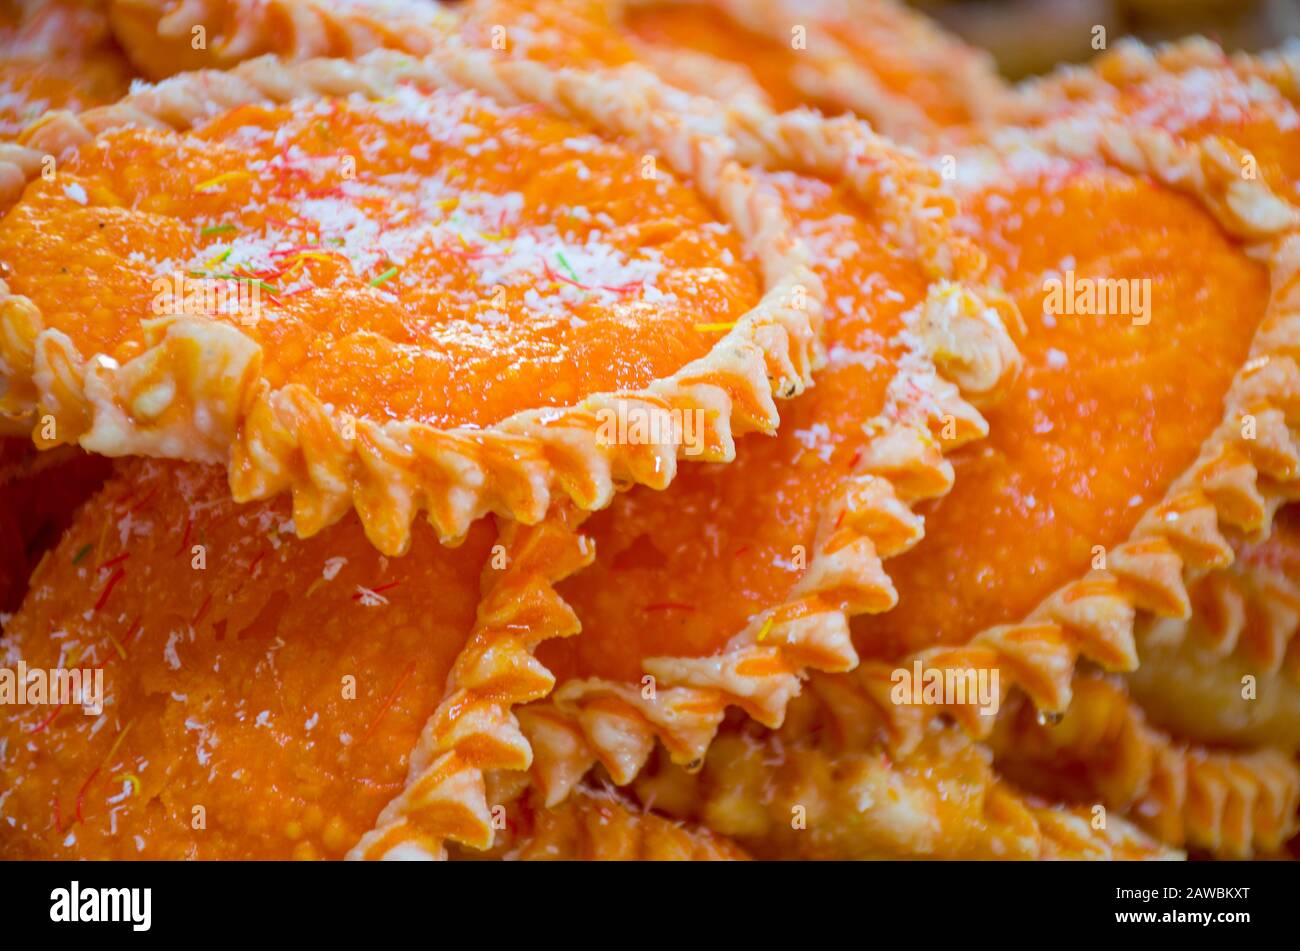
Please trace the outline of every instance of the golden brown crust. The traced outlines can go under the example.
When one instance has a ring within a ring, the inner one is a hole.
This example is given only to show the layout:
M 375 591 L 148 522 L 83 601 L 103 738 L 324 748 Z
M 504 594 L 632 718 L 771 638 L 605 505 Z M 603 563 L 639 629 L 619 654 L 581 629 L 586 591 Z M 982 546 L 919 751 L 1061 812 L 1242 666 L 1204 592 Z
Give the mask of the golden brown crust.
M 585 788 L 557 806 L 541 807 L 524 800 L 515 800 L 498 815 L 505 830 L 489 855 L 460 853 L 453 858 L 491 857 L 507 860 L 540 861 L 594 860 L 599 861 L 722 861 L 743 860 L 748 857 L 742 848 L 707 828 L 674 821 L 647 811 L 614 791 Z
M 243 501 L 291 490 L 298 532 L 310 535 L 355 505 L 374 544 L 388 554 L 405 550 L 412 518 L 425 509 L 444 540 L 461 537 L 473 521 L 491 511 L 531 523 L 542 519 L 555 492 L 590 510 L 607 504 L 617 484 L 638 482 L 663 488 L 673 478 L 682 435 L 671 422 L 673 411 L 702 410 L 706 420 L 704 461 L 729 461 L 735 434 L 776 429 L 778 416 L 773 398 L 801 393 L 819 360 L 820 282 L 806 264 L 803 249 L 789 238 L 780 208 L 726 155 L 728 146 L 649 109 L 633 95 L 611 94 L 611 77 L 559 72 L 532 62 L 507 62 L 450 44 L 435 58 L 417 61 L 380 49 L 353 64 L 334 60 L 289 64 L 263 57 L 225 72 L 188 73 L 81 116 L 53 113 L 26 131 L 23 146 L 0 147 L 0 170 L 33 176 L 44 153 L 60 153 L 124 123 L 188 127 L 218 106 L 357 92 L 376 97 L 404 82 L 470 86 L 508 103 L 536 102 L 661 152 L 695 183 L 749 242 L 764 276 L 764 296 L 705 355 L 642 391 L 592 396 L 567 409 L 525 410 L 488 429 L 440 429 L 416 421 L 357 421 L 354 440 L 332 410 L 301 385 L 273 389 L 260 375 L 261 350 L 235 327 L 182 316 L 151 323 L 149 349 L 122 367 L 79 352 L 68 335 L 45 327 L 38 307 L 0 285 L 0 362 L 11 385 L 0 401 L 0 417 L 29 421 L 38 408 L 59 417 L 60 438 L 109 455 L 140 453 L 230 462 L 232 492 Z M 666 419 L 675 439 L 654 447 L 611 444 L 598 437 L 600 411 L 619 403 Z M 158 410 L 150 397 L 170 391 L 194 412 Z
M 1024 782 L 1047 783 L 1049 793 L 1068 789 L 1071 796 L 1096 796 L 1108 807 L 1122 812 L 1163 842 L 1224 857 L 1240 858 L 1277 849 L 1297 831 L 1297 807 L 1300 803 L 1300 768 L 1290 756 L 1273 748 L 1242 752 L 1212 750 L 1178 741 L 1149 725 L 1142 710 L 1130 700 L 1122 686 L 1101 677 L 1076 677 L 1074 704 L 1059 722 L 1046 725 L 1029 705 L 1019 705 L 1000 718 L 993 742 L 999 768 Z
M 1132 693 L 1154 721 L 1184 737 L 1209 742 L 1300 750 L 1300 589 L 1300 507 L 1290 503 L 1280 511 L 1270 537 L 1257 541 L 1233 538 L 1234 560 L 1230 567 L 1206 575 L 1189 588 L 1194 613 L 1188 618 L 1153 619 L 1139 626 L 1138 645 L 1143 664 L 1127 678 Z
M 934 725 L 915 752 L 900 758 L 891 757 L 880 743 L 857 734 L 854 723 L 840 724 L 837 708 L 824 702 L 823 690 L 833 691 L 846 675 L 824 675 L 781 730 L 727 729 L 712 748 L 702 770 L 695 775 L 661 762 L 637 780 L 639 798 L 674 815 L 702 821 L 765 858 L 846 859 L 1119 859 L 1180 857 L 1121 818 L 1104 816 L 1088 807 L 1066 807 L 1020 793 L 994 773 L 989 752 L 950 725 Z

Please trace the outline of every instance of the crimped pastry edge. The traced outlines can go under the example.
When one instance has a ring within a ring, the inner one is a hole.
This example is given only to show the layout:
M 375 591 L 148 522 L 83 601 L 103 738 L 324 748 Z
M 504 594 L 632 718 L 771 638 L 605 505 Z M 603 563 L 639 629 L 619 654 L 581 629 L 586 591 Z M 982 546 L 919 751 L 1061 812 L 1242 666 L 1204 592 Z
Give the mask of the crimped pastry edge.
M 983 256 L 971 250 L 959 254 L 931 219 L 950 210 L 935 194 L 935 175 L 852 120 L 822 127 L 810 113 L 776 118 L 757 109 L 737 117 L 705 105 L 705 101 L 671 94 L 644 69 L 617 69 L 624 87 L 658 112 L 695 123 L 710 117 L 715 140 L 728 142 L 743 129 L 747 142 L 736 151 L 771 153 L 773 162 L 804 147 L 823 165 L 843 170 L 859 190 L 909 225 L 899 237 L 924 260 L 934 280 L 919 334 L 930 354 L 977 399 L 994 399 L 1019 367 L 1019 356 L 1001 320 L 1019 321 L 1012 304 L 988 307 L 958 279 L 984 268 Z M 520 641 L 505 620 L 472 639 L 492 647 L 465 653 L 530 675 L 516 690 L 505 690 L 477 663 L 458 664 L 448 698 L 426 727 L 406 786 L 351 857 L 442 857 L 441 836 L 484 849 L 494 837 L 490 810 L 484 798 L 485 773 L 511 773 L 532 766 L 528 715 L 517 721 L 511 708 L 549 694 L 553 680 L 531 653 L 542 638 L 575 633 L 578 620 L 551 588 L 562 576 L 549 561 L 522 562 L 510 557 L 515 584 L 539 610 L 534 637 Z M 900 551 L 919 528 L 906 503 L 946 489 L 953 477 L 929 431 L 950 416 L 957 428 L 953 446 L 984 434 L 984 419 L 927 360 L 908 377 L 932 395 L 931 416 L 905 419 L 901 411 L 888 411 L 874 453 L 868 453 L 857 479 L 823 515 L 821 545 L 847 537 L 855 543 L 819 560 L 814 552 L 810 586 L 800 600 L 814 599 L 819 585 L 840 590 L 848 577 L 870 608 L 893 596 L 877 555 Z M 791 625 L 814 664 L 837 666 L 856 663 L 843 613 L 825 607 Z M 779 718 L 792 685 L 789 675 L 769 672 L 749 677 L 768 697 L 765 719 Z M 535 527 L 538 534 L 554 531 L 590 561 L 591 551 L 576 533 L 581 520 L 566 509 Z M 705 744 L 712 714 L 683 727 Z M 508 619 L 521 606 L 502 597 L 490 612 Z M 421 827 L 411 819 L 440 808 L 444 816 Z M 694 699 L 717 691 L 680 687 L 676 694 Z M 753 666 L 752 647 L 735 658 L 738 666 Z M 550 805 L 564 796 L 552 788 L 546 795 Z M 779 149 L 760 145 L 764 142 L 781 142 Z M 763 630 L 760 620 L 748 634 Z M 609 685 L 623 695 L 623 685 Z
M 656 688 L 646 697 L 643 686 L 595 678 L 565 682 L 548 701 L 523 708 L 519 716 L 535 755 L 530 777 L 551 805 L 560 802 L 598 760 L 620 785 L 635 778 L 659 741 L 679 764 L 699 764 L 729 705 L 737 705 L 762 724 L 779 725 L 807 670 L 851 670 L 858 662 L 847 628 L 851 614 L 889 609 L 897 598 L 881 561 L 913 547 L 923 534 L 923 523 L 910 509 L 913 503 L 948 492 L 953 473 L 942 453 L 986 434 L 987 425 L 969 400 L 996 400 L 1019 371 L 1020 356 L 1003 322 L 1020 322 L 1014 305 L 981 287 L 985 258 L 962 243 L 927 215 L 928 228 L 907 237 L 933 278 L 923 311 L 921 367 L 900 367 L 890 389 L 915 382 L 932 398 L 928 414 L 890 402 L 875 422 L 876 435 L 859 464 L 824 505 L 807 572 L 789 598 L 760 612 L 730 639 L 724 652 L 700 658 L 649 658 L 644 665 Z M 791 113 L 764 123 L 761 108 L 747 102 L 744 111 L 727 110 L 725 121 L 747 161 L 769 168 L 790 168 L 841 177 L 863 197 L 880 198 L 858 170 L 890 155 L 895 162 L 916 163 L 906 151 L 883 152 L 879 141 L 857 120 L 824 120 L 808 112 Z M 919 187 L 896 194 L 889 208 L 897 215 L 933 206 Z M 941 447 L 932 434 L 946 416 L 956 422 L 957 436 Z M 916 178 L 934 189 L 936 179 L 915 165 Z M 689 111 L 701 104 L 676 98 L 673 107 Z M 980 298 L 984 292 L 999 302 L 991 307 Z
M 1234 559 L 1230 566 L 1197 579 L 1189 590 L 1193 613 L 1187 618 L 1153 618 L 1145 635 L 1153 645 L 1179 645 L 1194 636 L 1198 646 L 1218 657 L 1237 656 L 1265 675 L 1283 675 L 1289 683 L 1300 685 L 1300 578 L 1291 577 L 1264 558 L 1243 557 L 1245 539 L 1233 539 Z M 1282 543 L 1277 532 L 1257 543 L 1261 554 Z M 1249 620 L 1254 625 L 1248 640 L 1242 640 Z
M 953 475 L 929 430 L 947 416 L 955 423 L 954 446 L 984 435 L 987 424 L 954 383 L 934 369 L 933 359 L 975 398 L 995 399 L 1019 368 L 1019 354 L 1002 325 L 1002 314 L 1019 321 L 1013 305 L 989 306 L 955 278 L 982 271 L 985 259 L 977 253 L 958 254 L 932 225 L 902 235 L 933 276 L 924 324 L 916 331 L 928 352 L 921 369 L 929 378 L 916 380 L 914 366 L 898 376 L 924 385 L 934 404 L 910 418 L 897 406 L 886 409 L 874 447 L 824 510 L 805 585 L 788 604 L 777 605 L 739 634 L 724 662 L 736 673 L 731 685 L 717 684 L 709 668 L 717 659 L 660 659 L 663 665 L 686 664 L 686 671 L 659 675 L 669 687 L 655 692 L 667 702 L 642 702 L 638 686 L 602 681 L 570 682 L 561 688 L 561 705 L 539 699 L 552 691 L 552 675 L 532 657 L 532 648 L 545 637 L 576 633 L 579 620 L 553 589 L 554 583 L 580 567 L 578 559 L 510 560 L 510 594 L 484 610 L 507 620 L 490 627 L 493 661 L 530 674 L 526 688 L 506 692 L 483 676 L 477 683 L 458 683 L 458 677 L 483 665 L 466 663 L 451 679 L 452 695 L 428 723 L 406 788 L 352 853 L 353 857 L 442 857 L 441 838 L 410 826 L 408 817 L 436 808 L 451 817 L 434 824 L 454 840 L 483 849 L 492 843 L 492 815 L 483 793 L 493 777 L 529 770 L 548 807 L 561 803 L 594 762 L 593 743 L 617 775 L 630 780 L 629 745 L 649 751 L 656 735 L 681 757 L 701 758 L 728 702 L 739 702 L 765 722 L 778 722 L 799 678 L 786 667 L 803 664 L 840 670 L 856 663 L 843 608 L 819 602 L 818 592 L 853 587 L 859 609 L 880 609 L 895 596 L 879 560 L 913 545 L 921 526 L 908 504 L 948 489 Z M 713 115 L 721 134 L 747 129 L 746 153 L 765 155 L 777 166 L 807 143 L 827 168 L 842 170 L 858 190 L 881 203 L 891 215 L 927 219 L 935 201 L 935 177 L 906 152 L 894 150 L 856 120 L 825 125 L 810 114 L 781 117 Z M 630 86 L 658 107 L 698 122 L 712 109 L 696 98 L 666 95 L 644 70 L 621 70 Z M 593 557 L 586 540 L 577 535 L 581 519 L 564 509 L 530 530 Z M 548 734 L 536 728 L 547 718 L 557 718 L 579 738 L 559 762 Z M 817 609 L 771 629 L 771 647 L 756 644 L 770 614 L 811 604 Z M 509 624 L 526 600 L 533 607 L 534 636 L 521 643 Z M 488 697 L 477 714 L 456 722 L 451 713 L 475 708 L 472 692 Z M 616 704 L 614 716 L 600 718 L 600 710 Z M 514 705 L 534 701 L 515 715 Z M 591 724 L 585 738 L 578 725 Z
M 1086 64 L 1064 64 L 1047 75 L 1023 81 L 998 103 L 991 120 L 995 123 L 1023 124 L 1037 122 L 1052 116 L 1067 104 L 1077 102 L 1092 104 L 1105 101 L 1127 86 L 1165 75 L 1175 75 L 1197 69 L 1222 69 L 1231 71 L 1244 79 L 1259 79 L 1273 86 L 1285 99 L 1300 104 L 1300 42 L 1290 40 L 1277 49 L 1260 53 L 1227 53 L 1217 44 L 1201 35 L 1149 46 L 1133 37 L 1122 37 L 1113 47 Z
M 1300 221 L 1300 211 L 1275 196 L 1264 183 L 1240 178 L 1235 155 L 1218 138 L 1185 145 L 1162 131 L 1085 117 L 1063 120 L 1032 131 L 1009 130 L 990 149 L 1030 146 L 1075 160 L 1099 160 L 1133 174 L 1143 174 L 1200 200 L 1226 231 L 1268 259 L 1271 282 L 1270 299 L 1246 361 L 1225 394 L 1223 417 L 1189 469 L 1171 482 L 1161 501 L 1144 512 L 1128 539 L 1106 552 L 1106 566 L 1055 590 L 1020 622 L 980 630 L 963 645 L 936 647 L 916 652 L 899 663 L 863 663 L 857 673 L 896 749 L 911 748 L 928 718 L 951 715 L 976 737 L 988 736 L 994 720 L 972 705 L 903 706 L 890 701 L 891 672 L 919 660 L 926 668 L 999 669 L 1003 697 L 1015 686 L 1026 692 L 1040 710 L 1057 715 L 1069 707 L 1071 679 L 1081 658 L 1111 671 L 1127 671 L 1138 664 L 1133 628 L 1138 610 L 1162 617 L 1186 618 L 1191 610 L 1186 585 L 1195 578 L 1228 565 L 1234 556 L 1227 536 L 1236 532 L 1257 538 L 1268 533 L 1276 509 L 1300 490 Z M 1256 420 L 1256 439 L 1244 438 L 1243 417 Z
M 566 506 L 536 526 L 500 519 L 498 545 L 482 574 L 482 595 L 473 628 L 450 673 L 441 703 L 426 722 L 411 756 L 405 787 L 382 811 L 374 825 L 348 853 L 350 859 L 445 859 L 448 839 L 482 850 L 492 845 L 495 818 L 486 799 L 485 771 L 514 772 L 528 768 L 532 753 L 512 709 L 517 705 L 546 696 L 554 687 L 554 676 L 532 656 L 537 644 L 547 639 L 574 635 L 581 628 L 575 615 L 554 591 L 554 584 L 592 562 L 595 547 L 576 530 L 585 514 Z M 493 563 L 500 556 L 502 568 Z
M 888 89 L 875 73 L 861 65 L 836 37 L 834 25 L 825 22 L 825 10 L 801 8 L 784 0 L 708 0 L 701 5 L 715 7 L 744 28 L 782 44 L 791 43 L 793 25 L 803 26 L 807 32 L 807 46 L 799 52 L 804 64 L 787 77 L 808 100 L 835 103 L 863 117 L 886 134 L 908 143 L 925 143 L 943 130 L 910 99 Z M 950 79 L 949 89 L 975 118 L 995 115 L 1008 91 L 998 75 L 990 55 L 945 32 L 936 22 L 891 0 L 875 0 L 872 5 L 872 17 L 888 17 L 893 24 L 895 40 L 905 44 L 914 59 L 943 64 Z M 656 0 L 619 0 L 611 15 L 617 17 L 620 8 L 648 5 Z
M 731 723 L 702 774 L 674 770 L 643 775 L 634 786 L 641 800 L 675 803 L 672 813 L 697 819 L 761 853 L 788 858 L 872 859 L 876 858 L 941 859 L 997 857 L 1020 860 L 1085 859 L 1180 859 L 1180 854 L 1116 815 L 1099 824 L 1090 806 L 1061 802 L 1026 793 L 995 773 L 992 753 L 951 724 L 931 724 L 928 742 L 932 745 L 922 762 L 911 762 L 916 753 L 897 758 L 889 756 L 879 738 L 859 720 L 855 705 L 841 703 L 844 691 L 854 692 L 851 674 L 814 674 L 800 715 L 775 733 Z M 974 829 L 967 825 L 968 814 L 946 817 L 928 812 L 929 798 L 942 799 L 952 783 L 960 786 L 962 800 L 978 796 L 982 808 Z M 900 810 L 905 816 L 885 834 L 873 830 L 869 812 Z M 801 851 L 800 837 L 788 835 L 792 804 L 803 806 L 807 852 Z M 955 758 L 967 764 L 949 773 L 933 764 Z M 965 757 L 972 754 L 983 765 L 974 767 Z
M 1248 751 L 1219 750 L 1180 741 L 1149 725 L 1141 708 L 1119 683 L 1096 674 L 1078 678 L 1078 705 L 1068 716 L 1073 725 L 1044 726 L 1030 706 L 1022 706 L 1001 719 L 993 737 L 995 754 L 1037 761 L 1038 754 L 1057 760 L 1062 753 L 1086 765 L 1088 793 L 1096 794 L 1107 807 L 1122 812 L 1161 840 L 1182 847 L 1204 850 L 1218 857 L 1242 858 L 1279 849 L 1300 827 L 1300 766 L 1288 754 L 1270 748 Z
M 358 5 L 337 5 L 317 0 L 266 0 L 252 5 L 229 0 L 111 0 L 109 16 L 119 42 L 133 60 L 156 80 L 175 73 L 177 69 L 157 69 L 157 55 L 171 43 L 191 51 L 195 27 L 210 29 L 219 24 L 226 28 L 220 46 L 205 46 L 210 68 L 228 68 L 239 62 L 267 53 L 295 61 L 326 57 L 355 58 L 375 48 L 394 49 L 414 55 L 426 55 L 453 24 L 454 15 L 428 0 L 430 19 L 397 11 L 395 6 L 370 10 Z
M 608 131 L 657 143 L 752 243 L 764 276 L 764 297 L 702 357 L 640 391 L 591 395 L 573 407 L 524 410 L 488 428 L 441 429 L 414 421 L 355 421 L 356 439 L 344 439 L 345 422 L 304 387 L 292 383 L 274 391 L 260 376 L 260 348 L 233 326 L 187 316 L 155 321 L 148 350 L 122 367 L 80 352 L 66 334 L 44 327 L 36 305 L 0 284 L 0 366 L 7 368 L 10 387 L 0 402 L 10 432 L 40 411 L 55 411 L 63 440 L 106 454 L 181 455 L 203 461 L 228 461 L 233 496 L 244 501 L 291 490 L 297 531 L 309 536 L 355 506 L 373 543 L 387 554 L 401 554 L 409 543 L 409 523 L 424 509 L 444 541 L 458 539 L 477 518 L 492 512 L 534 524 L 544 516 L 555 494 L 590 510 L 607 505 L 617 487 L 633 481 L 662 488 L 670 482 L 684 447 L 672 410 L 702 409 L 706 422 L 704 461 L 729 461 L 737 434 L 774 430 L 780 420 L 774 400 L 802 393 L 820 360 L 820 281 L 807 266 L 804 248 L 790 238 L 781 211 L 734 162 L 721 160 L 726 146 L 649 111 L 636 96 L 610 97 L 611 77 L 552 70 L 536 63 L 503 60 L 449 42 L 435 57 L 418 61 L 380 49 L 353 63 L 333 60 L 288 64 L 267 58 L 248 61 L 229 71 L 183 74 L 81 116 L 53 112 L 28 128 L 22 146 L 0 146 L 0 182 L 34 177 L 45 151 L 59 152 L 125 123 L 187 127 L 219 108 L 247 102 L 386 91 L 401 79 L 470 87 L 502 102 L 537 102 Z M 662 419 L 673 442 L 652 446 L 601 445 L 598 413 L 623 404 Z M 172 425 L 144 426 L 132 412 L 132 395 L 154 387 L 160 380 L 189 399 L 195 410 Z

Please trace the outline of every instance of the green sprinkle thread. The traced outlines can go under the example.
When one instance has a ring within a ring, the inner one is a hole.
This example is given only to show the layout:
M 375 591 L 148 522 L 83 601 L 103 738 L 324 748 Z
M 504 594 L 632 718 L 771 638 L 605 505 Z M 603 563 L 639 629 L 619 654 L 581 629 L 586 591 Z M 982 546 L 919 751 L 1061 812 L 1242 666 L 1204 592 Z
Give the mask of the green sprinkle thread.
M 368 282 L 370 287 L 378 287 L 392 279 L 398 272 L 398 267 L 392 266 L 377 277 Z

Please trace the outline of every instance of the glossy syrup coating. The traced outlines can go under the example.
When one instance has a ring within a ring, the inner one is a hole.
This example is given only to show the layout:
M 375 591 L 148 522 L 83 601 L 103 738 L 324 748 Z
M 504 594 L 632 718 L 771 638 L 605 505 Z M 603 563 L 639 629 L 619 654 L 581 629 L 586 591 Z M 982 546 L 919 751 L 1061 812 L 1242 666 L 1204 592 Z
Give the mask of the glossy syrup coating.
M 706 354 L 721 335 L 713 326 L 733 321 L 758 301 L 758 279 L 732 229 L 719 223 L 698 193 L 662 168 L 645 177 L 642 156 L 531 108 L 500 109 L 476 93 L 440 91 L 425 95 L 404 87 L 386 101 L 326 100 L 230 109 L 187 136 L 136 127 L 103 134 L 63 164 L 54 180 L 35 180 L 0 225 L 0 256 L 9 266 L 10 290 L 32 298 L 48 327 L 66 332 L 84 355 L 103 353 L 123 363 L 142 352 L 148 318 L 193 308 L 195 282 L 238 288 L 204 316 L 231 324 L 262 347 L 262 374 L 273 388 L 299 382 L 335 410 L 378 420 L 409 419 L 442 426 L 494 423 L 522 409 L 570 404 L 591 393 L 641 387 Z
M 24 607 L 7 622 L 0 650 L 5 667 L 102 667 L 105 693 L 102 716 L 86 715 L 79 705 L 5 705 L 0 726 L 0 854 L 8 858 L 340 858 L 354 845 L 405 782 L 408 757 L 427 718 L 442 697 L 448 673 L 474 622 L 480 575 L 495 536 L 488 523 L 479 523 L 459 549 L 442 548 L 425 522 L 416 526 L 411 552 L 403 558 L 386 559 L 369 544 L 354 514 L 306 541 L 294 536 L 287 503 L 233 504 L 220 468 L 130 460 L 81 513 L 37 572 Z
M 739 441 L 733 463 L 684 467 L 673 486 L 662 492 L 631 490 L 585 522 L 583 531 L 596 541 L 597 563 L 557 586 L 584 624 L 581 637 L 542 644 L 538 656 L 557 673 L 557 680 L 593 676 L 639 682 L 644 658 L 659 656 L 701 657 L 718 652 L 754 615 L 783 603 L 807 568 L 820 516 L 834 487 L 851 473 L 873 433 L 865 426 L 884 409 L 887 389 L 905 345 L 903 315 L 923 301 L 927 283 L 921 268 L 890 241 L 872 214 L 842 189 L 817 180 L 779 173 L 768 178 L 780 191 L 802 237 L 808 241 L 831 307 L 825 325 L 829 365 L 818 374 L 815 386 L 782 407 L 782 426 L 774 438 L 754 434 Z

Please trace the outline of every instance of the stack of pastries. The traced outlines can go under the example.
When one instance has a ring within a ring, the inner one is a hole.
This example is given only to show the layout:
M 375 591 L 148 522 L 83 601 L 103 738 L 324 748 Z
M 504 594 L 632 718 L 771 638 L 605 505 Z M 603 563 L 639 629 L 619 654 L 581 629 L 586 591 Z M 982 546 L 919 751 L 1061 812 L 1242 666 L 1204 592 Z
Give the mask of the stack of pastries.
M 1230 55 L 1202 38 L 1154 48 L 1118 40 L 1088 63 L 1009 85 L 982 54 L 894 0 L 405 0 L 51 0 L 2 8 L 0 53 L 0 858 L 1123 859 L 1286 857 L 1295 846 L 1300 769 L 1300 51 Z M 58 699 L 13 688 L 76 669 L 103 691 Z

